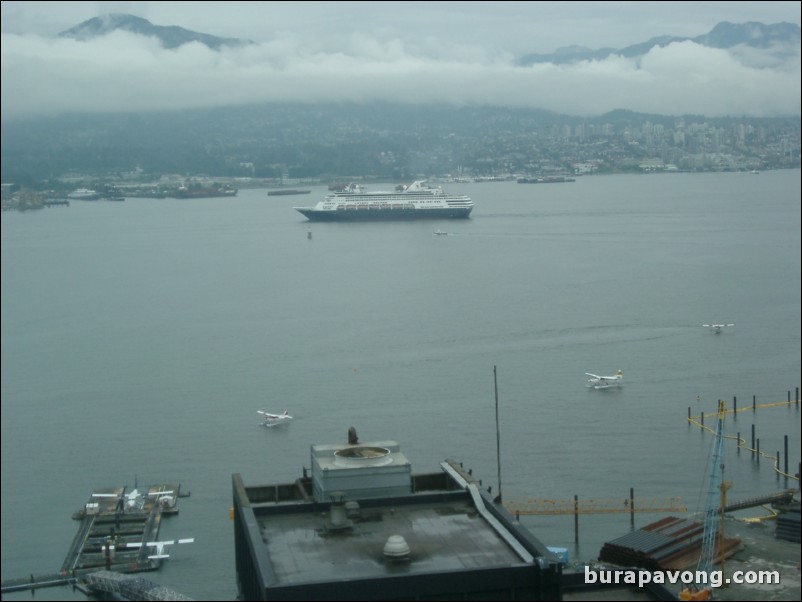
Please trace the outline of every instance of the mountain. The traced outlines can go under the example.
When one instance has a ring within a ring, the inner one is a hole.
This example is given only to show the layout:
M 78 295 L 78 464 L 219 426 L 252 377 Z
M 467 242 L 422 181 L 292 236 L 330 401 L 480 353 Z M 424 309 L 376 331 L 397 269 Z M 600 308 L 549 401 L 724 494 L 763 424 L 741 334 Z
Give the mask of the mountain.
M 738 46 L 765 49 L 777 46 L 800 46 L 800 26 L 786 22 L 767 25 L 762 23 L 750 22 L 739 24 L 720 22 L 707 34 L 694 37 L 658 36 L 646 41 L 619 49 L 609 48 L 594 49 L 578 46 L 561 48 L 550 54 L 530 54 L 519 58 L 519 65 L 526 66 L 538 63 L 568 64 L 590 60 L 602 60 L 610 56 L 618 55 L 630 58 L 644 55 L 656 47 L 664 47 L 672 43 L 690 41 L 704 46 L 721 49 L 731 49 Z
M 251 41 L 234 38 L 224 38 L 188 30 L 175 26 L 162 26 L 154 25 L 146 19 L 127 14 L 104 14 L 88 20 L 59 34 L 60 37 L 66 37 L 84 41 L 120 30 L 140 35 L 157 38 L 165 48 L 173 49 L 192 42 L 199 42 L 216 51 L 223 46 L 240 46 L 253 43 Z

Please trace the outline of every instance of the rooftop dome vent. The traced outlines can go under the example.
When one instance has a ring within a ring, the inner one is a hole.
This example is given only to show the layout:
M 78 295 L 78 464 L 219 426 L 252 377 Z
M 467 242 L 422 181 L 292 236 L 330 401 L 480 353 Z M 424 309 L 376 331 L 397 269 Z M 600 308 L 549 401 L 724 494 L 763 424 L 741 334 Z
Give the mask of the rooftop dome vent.
M 400 535 L 393 535 L 388 538 L 383 550 L 383 555 L 385 559 L 395 561 L 401 561 L 408 560 L 410 555 L 410 549 L 404 537 Z

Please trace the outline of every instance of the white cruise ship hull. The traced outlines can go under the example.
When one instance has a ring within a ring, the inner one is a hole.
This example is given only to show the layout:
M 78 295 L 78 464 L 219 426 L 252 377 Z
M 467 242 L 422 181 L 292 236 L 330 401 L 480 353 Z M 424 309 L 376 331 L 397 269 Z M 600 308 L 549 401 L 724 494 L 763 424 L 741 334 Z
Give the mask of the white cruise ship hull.
M 329 210 L 322 210 L 314 208 L 297 207 L 296 210 L 312 221 L 371 221 L 433 219 L 453 219 L 468 218 L 473 207 L 461 208 L 431 208 L 427 209 L 381 208 L 341 208 Z

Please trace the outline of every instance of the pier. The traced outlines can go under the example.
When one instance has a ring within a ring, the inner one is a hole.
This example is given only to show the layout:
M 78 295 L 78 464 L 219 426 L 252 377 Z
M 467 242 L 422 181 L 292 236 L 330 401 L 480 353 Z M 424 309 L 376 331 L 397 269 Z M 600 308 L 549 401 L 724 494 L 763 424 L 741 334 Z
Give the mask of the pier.
M 153 547 L 147 543 L 157 542 L 162 516 L 177 514 L 176 499 L 188 495 L 180 493 L 180 485 L 153 485 L 140 492 L 136 487 L 126 495 L 124 487 L 96 489 L 84 507 L 73 515 L 80 524 L 59 572 L 25 577 L 3 581 L 1 590 L 3 594 L 13 592 L 80 583 L 91 574 L 101 570 L 112 571 L 119 574 L 158 570 L 161 560 Z

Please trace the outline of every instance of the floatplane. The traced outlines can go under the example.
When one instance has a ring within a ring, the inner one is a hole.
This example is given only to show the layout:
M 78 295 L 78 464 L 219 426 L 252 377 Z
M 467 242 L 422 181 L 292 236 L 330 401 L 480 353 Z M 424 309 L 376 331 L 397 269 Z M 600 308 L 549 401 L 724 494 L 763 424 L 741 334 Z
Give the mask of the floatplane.
M 281 414 L 274 414 L 262 411 L 257 411 L 257 413 L 261 415 L 263 419 L 261 425 L 267 427 L 271 427 L 283 424 L 288 424 L 294 418 L 288 414 L 288 410 L 285 410 L 285 412 Z
M 712 329 L 716 334 L 720 334 L 725 327 L 732 327 L 736 324 L 728 323 L 730 324 L 703 324 L 702 326 Z
M 162 506 L 169 506 L 173 505 L 175 501 L 174 492 L 161 489 L 157 491 L 144 494 L 136 486 L 131 492 L 120 495 L 113 493 L 93 493 L 91 497 L 98 498 L 117 498 L 117 512 L 123 512 L 137 510 L 143 510 L 145 502 L 145 497 L 156 497 L 156 502 Z
M 590 373 L 584 373 L 590 377 L 587 382 L 587 387 L 597 389 L 603 389 L 615 386 L 622 386 L 623 373 L 622 370 L 618 370 L 614 376 L 601 376 Z

